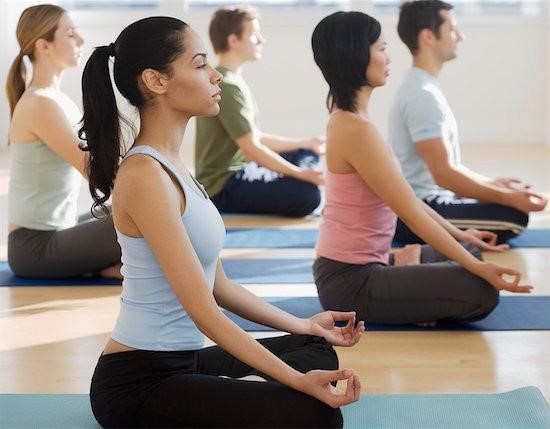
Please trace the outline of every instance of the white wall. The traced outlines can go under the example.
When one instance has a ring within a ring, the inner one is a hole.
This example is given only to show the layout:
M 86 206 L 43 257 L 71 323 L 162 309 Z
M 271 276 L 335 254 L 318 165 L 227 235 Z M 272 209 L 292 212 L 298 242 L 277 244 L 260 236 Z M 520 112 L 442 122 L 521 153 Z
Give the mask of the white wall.
M 535 18 L 459 17 L 459 25 L 468 38 L 460 46 L 458 59 L 446 65 L 440 80 L 457 117 L 462 143 L 550 143 L 548 121 L 550 112 L 549 63 L 549 18 Z M 246 68 L 245 75 L 256 96 L 260 109 L 262 129 L 269 132 L 292 135 L 305 135 L 323 133 L 327 114 L 324 106 L 327 87 L 313 61 L 310 45 L 311 32 L 321 17 L 331 12 L 325 9 L 293 10 L 279 8 L 262 11 L 262 28 L 268 42 L 264 50 L 264 59 Z M 410 61 L 409 55 L 404 46 L 397 38 L 395 17 L 381 15 L 380 19 L 389 45 L 389 53 L 393 60 L 391 77 L 387 86 L 376 91 L 370 113 L 382 132 L 386 133 L 386 116 L 394 93 Z M 112 42 L 124 26 L 153 12 L 134 12 L 128 13 L 109 12 L 94 16 L 89 13 L 72 13 L 73 18 L 86 40 L 85 59 L 94 47 Z M 3 83 L 10 63 L 18 51 L 14 36 L 16 16 L 13 4 L 18 2 L 2 2 L 0 9 L 0 41 L 5 47 L 1 56 L 0 76 Z M 179 2 L 166 2 L 167 8 L 162 13 L 175 15 L 190 23 L 202 36 L 208 47 L 207 28 L 211 11 L 201 9 L 185 12 L 179 9 Z M 80 73 L 83 66 L 67 72 L 64 81 L 64 89 L 76 100 L 80 101 Z M 8 127 L 7 103 L 4 96 L 0 103 L 0 136 L 6 136 Z M 192 126 L 184 140 L 191 147 L 194 130 Z

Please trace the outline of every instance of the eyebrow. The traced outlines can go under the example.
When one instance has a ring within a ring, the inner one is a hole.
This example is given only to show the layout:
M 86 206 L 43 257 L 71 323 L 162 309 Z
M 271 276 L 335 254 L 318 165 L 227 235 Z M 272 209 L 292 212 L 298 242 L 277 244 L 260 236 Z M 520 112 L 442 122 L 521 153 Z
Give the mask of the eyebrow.
M 194 61 L 196 57 L 202 57 L 205 61 L 207 57 L 207 54 L 205 53 L 199 53 L 195 54 L 191 59 L 190 62 Z

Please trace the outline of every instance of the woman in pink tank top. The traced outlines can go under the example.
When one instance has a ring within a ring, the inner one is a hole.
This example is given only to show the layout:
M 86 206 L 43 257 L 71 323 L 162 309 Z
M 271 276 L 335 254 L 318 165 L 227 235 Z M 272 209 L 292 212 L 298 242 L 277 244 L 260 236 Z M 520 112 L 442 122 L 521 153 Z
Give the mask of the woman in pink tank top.
M 337 12 L 324 18 L 315 28 L 312 38 L 314 58 L 329 86 L 327 104 L 330 114 L 327 130 L 327 156 L 326 201 L 316 249 L 318 256 L 314 264 L 314 275 L 321 302 L 327 308 L 356 311 L 359 319 L 371 323 L 396 324 L 413 323 L 430 325 L 438 321 L 467 322 L 481 319 L 488 315 L 498 303 L 499 289 L 528 294 L 532 287 L 519 284 L 520 272 L 482 261 L 481 250 L 502 252 L 508 245 L 496 245 L 496 235 L 486 231 L 470 230 L 462 231 L 453 226 L 417 198 L 402 174 L 399 164 L 371 121 L 368 112 L 369 101 L 374 88 L 384 85 L 389 75 L 389 59 L 386 53 L 386 43 L 378 20 L 359 12 Z M 391 254 L 390 248 L 398 217 L 429 245 L 408 246 Z M 503 280 L 504 273 L 515 277 L 513 281 Z

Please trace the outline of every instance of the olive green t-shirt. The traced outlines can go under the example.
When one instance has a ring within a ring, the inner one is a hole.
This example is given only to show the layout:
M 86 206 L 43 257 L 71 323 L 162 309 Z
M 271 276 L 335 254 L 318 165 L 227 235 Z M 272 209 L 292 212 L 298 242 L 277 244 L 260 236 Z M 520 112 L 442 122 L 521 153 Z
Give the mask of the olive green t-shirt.
M 234 141 L 258 128 L 258 109 L 249 87 L 241 76 L 219 65 L 217 69 L 224 77 L 220 86 L 221 90 L 220 111 L 216 117 L 197 117 L 195 144 L 195 162 L 196 176 L 206 189 L 209 195 L 213 196 L 220 192 L 229 178 L 237 171 L 242 169 L 247 160 Z

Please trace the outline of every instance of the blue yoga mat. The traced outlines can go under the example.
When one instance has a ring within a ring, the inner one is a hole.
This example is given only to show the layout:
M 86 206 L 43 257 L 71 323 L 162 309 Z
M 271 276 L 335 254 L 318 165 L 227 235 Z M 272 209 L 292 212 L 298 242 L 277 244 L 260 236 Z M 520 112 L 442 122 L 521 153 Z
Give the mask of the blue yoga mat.
M 291 283 L 314 283 L 312 271 L 313 259 L 223 259 L 222 263 L 224 270 L 229 278 L 241 284 L 249 284 L 253 283 L 264 284 Z
M 227 235 L 224 247 L 227 248 L 313 248 L 317 239 L 318 229 L 292 229 L 270 228 L 252 228 L 250 229 L 231 229 L 227 231 Z M 535 248 L 550 247 L 550 229 L 527 229 L 523 234 L 509 241 L 511 248 Z M 393 242 L 392 247 L 402 247 L 403 243 Z
M 499 304 L 488 317 L 480 321 L 466 324 L 446 323 L 439 322 L 434 328 L 425 328 L 412 325 L 384 325 L 370 324 L 367 319 L 367 330 L 376 331 L 400 331 L 455 330 L 496 331 L 521 330 L 550 330 L 550 297 L 506 296 L 500 298 Z M 266 297 L 266 301 L 297 317 L 306 318 L 318 313 L 324 311 L 317 297 Z M 252 322 L 226 311 L 227 315 L 245 331 L 272 331 L 273 329 Z
M 105 286 L 120 285 L 122 280 L 114 279 L 110 279 L 99 277 L 76 277 L 61 279 L 48 279 L 19 277 L 13 274 L 7 262 L 3 261 L 0 264 L 0 286 Z
M 459 429 L 470 428 L 489 429 L 550 428 L 550 409 L 541 392 L 535 387 L 524 387 L 509 392 L 497 394 L 426 394 L 362 395 L 358 402 L 342 408 L 345 428 L 350 429 L 443 429 Z M 0 394 L 0 424 L 1 428 L 22 429 L 70 428 L 75 429 L 100 429 L 91 412 L 89 396 L 85 394 Z

